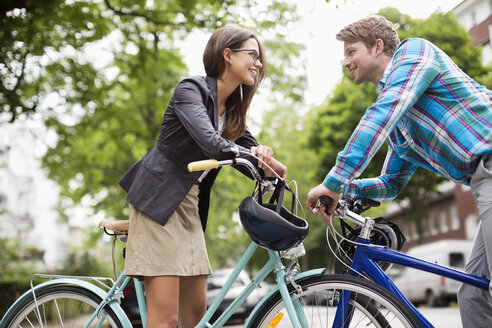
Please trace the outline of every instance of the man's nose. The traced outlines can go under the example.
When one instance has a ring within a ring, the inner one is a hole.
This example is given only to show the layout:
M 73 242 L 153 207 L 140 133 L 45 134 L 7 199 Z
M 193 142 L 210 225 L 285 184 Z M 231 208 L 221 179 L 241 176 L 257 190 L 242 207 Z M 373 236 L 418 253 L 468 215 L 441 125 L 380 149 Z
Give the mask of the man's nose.
M 350 66 L 350 61 L 346 58 L 345 57 L 342 63 L 342 67 L 344 68 L 348 68 L 349 64 Z

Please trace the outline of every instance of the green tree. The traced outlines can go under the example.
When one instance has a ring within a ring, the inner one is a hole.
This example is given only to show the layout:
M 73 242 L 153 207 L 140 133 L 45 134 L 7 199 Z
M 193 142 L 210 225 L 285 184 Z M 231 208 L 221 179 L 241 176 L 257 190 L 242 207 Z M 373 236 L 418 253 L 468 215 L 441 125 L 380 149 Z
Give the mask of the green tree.
M 91 207 L 94 212 L 103 211 L 108 217 L 127 218 L 127 205 L 124 193 L 118 185 L 118 180 L 129 167 L 154 145 L 166 106 L 177 82 L 188 74 L 179 47 L 180 41 L 196 29 L 211 31 L 230 23 L 238 24 L 258 31 L 266 44 L 269 70 L 265 88 L 274 92 L 265 93 L 273 100 L 283 98 L 301 99 L 306 79 L 299 72 L 288 73 L 281 69 L 296 59 L 303 47 L 286 41 L 289 28 L 279 30 L 297 19 L 295 7 L 280 0 L 259 1 L 227 0 L 211 2 L 203 0 L 179 0 L 150 2 L 142 0 L 63 1 L 39 2 L 27 1 L 9 2 L 0 8 L 3 14 L 0 38 L 3 42 L 0 57 L 5 66 L 0 96 L 2 121 L 13 121 L 21 115 L 29 116 L 38 111 L 48 128 L 56 134 L 56 139 L 43 158 L 43 164 L 49 174 L 61 187 L 60 213 L 68 220 L 66 209 L 80 204 Z M 224 194 L 226 213 L 219 207 L 217 229 L 225 229 L 220 225 L 230 219 L 230 209 L 238 204 Z M 104 67 L 94 57 L 94 51 L 105 50 L 100 53 L 109 57 Z M 216 234 L 217 245 L 225 245 Z
M 275 157 L 288 167 L 288 179 L 290 186 L 297 194 L 298 199 L 297 206 L 297 215 L 308 220 L 310 231 L 305 241 L 306 255 L 301 260 L 304 267 L 328 266 L 329 258 L 326 249 L 325 229 L 326 225 L 319 217 L 305 210 L 306 196 L 310 188 L 316 183 L 315 172 L 320 156 L 307 146 L 307 136 L 303 128 L 306 120 L 306 108 L 299 102 L 287 100 L 271 109 L 264 115 L 259 140 L 274 149 Z M 286 207 L 291 208 L 290 198 L 286 194 L 284 201 Z
M 19 277 L 30 276 L 34 270 L 34 262 L 30 261 L 28 254 L 35 249 L 27 245 L 21 245 L 17 240 L 10 238 L 0 238 L 0 249 L 2 249 L 0 256 L 0 276 L 2 281 L 14 281 L 19 280 Z
M 100 14 L 101 3 L 89 1 L 75 1 L 53 0 L 41 1 L 25 0 L 23 1 L 3 1 L 0 8 L 0 122 L 12 122 L 20 115 L 31 115 L 40 110 L 47 94 L 53 92 L 60 92 L 61 97 L 65 96 L 64 91 L 50 84 L 50 74 L 46 69 L 57 62 L 63 65 L 63 69 L 57 71 L 58 78 L 62 81 L 68 77 L 78 81 L 77 74 L 85 75 L 84 71 L 87 65 L 82 58 L 78 58 L 75 54 L 83 50 L 86 44 L 101 39 L 110 32 L 110 26 L 108 20 Z M 67 96 L 74 92 L 82 87 L 71 91 Z M 60 59 L 61 53 L 66 59 Z M 92 79 L 97 77 L 93 74 Z
M 384 8 L 377 13 L 383 16 L 390 20 L 396 27 L 401 40 L 408 38 L 418 37 L 429 40 L 436 45 L 452 58 L 455 63 L 465 72 L 472 77 L 477 77 L 488 72 L 486 68 L 481 65 L 481 47 L 472 47 L 472 38 L 464 28 L 457 22 L 456 18 L 452 12 L 442 13 L 436 12 L 426 19 L 412 19 L 409 15 L 401 14 L 396 8 Z
M 126 208 L 124 195 L 117 182 L 124 172 L 153 145 L 157 137 L 163 113 L 174 87 L 180 79 L 186 75 L 186 68 L 181 59 L 181 55 L 173 42 L 195 28 L 214 28 L 230 22 L 243 23 L 248 22 L 272 37 L 278 23 L 284 23 L 296 16 L 282 15 L 291 8 L 276 1 L 248 6 L 242 1 L 222 1 L 212 5 L 205 1 L 195 1 L 155 2 L 155 8 L 147 9 L 142 1 L 125 8 L 128 2 L 106 2 L 98 8 L 100 16 L 109 16 L 117 29 L 113 34 L 118 41 L 112 51 L 115 60 L 107 66 L 117 72 L 115 77 L 109 80 L 106 75 L 95 78 L 99 72 L 91 63 L 86 63 L 82 70 L 73 71 L 74 60 L 62 59 L 47 68 L 46 78 L 51 86 L 58 89 L 63 96 L 60 100 L 63 104 L 49 114 L 46 125 L 55 131 L 58 138 L 55 146 L 49 149 L 43 161 L 44 165 L 49 171 L 49 176 L 60 184 L 66 205 L 78 204 L 83 200 L 91 203 L 95 211 L 104 210 L 110 216 L 123 217 L 122 208 Z M 289 51 L 300 47 L 289 43 L 285 49 L 274 49 L 273 63 L 276 59 L 280 65 L 293 56 Z M 270 83 L 275 86 L 285 86 L 288 75 L 281 75 L 279 69 L 272 64 L 271 79 L 279 79 L 280 83 Z M 261 13 L 262 20 L 252 21 L 253 12 Z M 275 33 L 278 48 L 284 36 Z M 58 74 L 65 71 L 70 77 Z M 291 83 L 300 81 L 292 78 Z M 300 97 L 294 92 L 292 97 Z
M 492 67 L 489 66 L 487 69 L 488 72 L 478 77 L 477 76 L 477 81 L 487 87 L 489 90 L 492 89 Z
M 306 131 L 310 131 L 309 140 L 309 146 L 321 156 L 320 165 L 317 171 L 318 182 L 322 180 L 327 172 L 335 163 L 337 153 L 342 150 L 366 109 L 370 105 L 376 100 L 378 92 L 375 86 L 367 83 L 356 86 L 345 72 L 341 82 L 322 105 L 314 109 L 313 117 L 306 125 Z M 473 77 L 482 77 L 487 80 L 486 70 L 480 63 L 480 48 L 471 48 L 471 37 L 466 32 L 457 22 L 452 13 L 435 13 L 425 20 L 413 19 L 409 16 L 401 14 L 396 8 L 386 8 L 377 13 L 386 17 L 395 24 L 401 39 L 412 37 L 420 37 L 429 40 L 445 51 L 463 70 Z M 418 221 L 424 215 L 418 210 L 423 210 L 422 204 L 426 201 L 431 193 L 435 192 L 436 186 L 444 180 L 433 173 L 419 168 L 398 199 L 409 199 L 415 215 L 413 219 Z M 379 175 L 385 156 L 387 148 L 383 146 L 365 170 L 362 177 L 371 177 Z
M 59 274 L 79 276 L 111 276 L 111 264 L 103 261 L 99 261 L 94 253 L 94 250 L 74 249 L 68 252 L 65 256 L 64 260 L 56 271 L 58 275 Z

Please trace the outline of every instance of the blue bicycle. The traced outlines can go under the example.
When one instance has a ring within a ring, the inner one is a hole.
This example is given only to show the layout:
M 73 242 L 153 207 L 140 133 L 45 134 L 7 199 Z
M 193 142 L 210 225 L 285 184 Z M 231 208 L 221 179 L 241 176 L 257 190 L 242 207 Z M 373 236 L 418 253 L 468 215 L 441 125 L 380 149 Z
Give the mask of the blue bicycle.
M 335 255 L 337 263 L 335 267 L 336 271 L 341 271 L 359 279 L 370 281 L 375 286 L 382 287 L 391 293 L 392 297 L 387 299 L 389 301 L 395 298 L 404 303 L 404 312 L 406 317 L 412 321 L 412 327 L 434 327 L 401 292 L 384 272 L 390 263 L 396 264 L 439 275 L 486 290 L 490 289 L 490 281 L 486 278 L 473 275 L 448 267 L 420 259 L 398 252 L 394 249 L 400 249 L 403 241 L 397 227 L 387 222 L 378 222 L 369 217 L 362 217 L 360 213 L 379 203 L 368 200 L 359 200 L 354 202 L 340 201 L 338 206 L 332 218 L 337 217 L 355 224 L 347 233 L 341 234 L 333 226 L 333 219 L 327 230 L 327 240 L 330 236 L 340 239 L 337 249 L 332 251 Z M 350 313 L 354 310 L 351 304 L 344 306 L 340 302 L 335 313 L 341 320 L 336 320 L 336 327 L 346 327 L 345 320 L 350 317 Z M 370 300 L 365 300 L 368 305 L 373 304 L 377 306 L 384 300 L 379 297 L 374 297 Z M 327 207 L 332 201 L 329 197 L 321 196 L 319 204 Z M 394 323 L 388 322 L 390 327 L 398 327 Z M 350 291 L 344 291 L 346 295 Z M 350 226 L 345 223 L 345 227 Z

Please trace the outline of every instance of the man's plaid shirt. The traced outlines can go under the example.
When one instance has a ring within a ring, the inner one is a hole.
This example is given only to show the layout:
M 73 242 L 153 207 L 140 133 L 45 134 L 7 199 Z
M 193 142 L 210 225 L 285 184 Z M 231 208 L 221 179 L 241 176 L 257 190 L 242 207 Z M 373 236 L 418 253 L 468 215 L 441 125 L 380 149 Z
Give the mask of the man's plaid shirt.
M 441 50 L 426 40 L 416 38 L 404 40 L 396 49 L 392 60 L 386 69 L 379 83 L 380 94 L 375 103 L 368 108 L 344 149 L 338 154 L 336 163 L 323 182 L 325 186 L 337 192 L 344 193 L 344 198 L 356 196 L 375 199 L 381 201 L 389 201 L 397 196 L 419 166 L 423 167 L 460 184 L 468 185 L 481 156 L 492 153 L 492 92 L 476 82 L 467 75 Z M 364 179 L 356 179 L 363 171 L 385 140 L 389 145 L 386 159 L 380 177 Z

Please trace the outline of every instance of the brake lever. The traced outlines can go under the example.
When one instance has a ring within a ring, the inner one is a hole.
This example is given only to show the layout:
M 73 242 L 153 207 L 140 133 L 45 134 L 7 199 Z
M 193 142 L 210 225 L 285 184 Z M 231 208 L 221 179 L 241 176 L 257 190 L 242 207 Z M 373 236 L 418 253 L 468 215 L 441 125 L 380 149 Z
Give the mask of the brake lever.
M 350 204 L 349 209 L 355 213 L 360 214 L 368 210 L 373 207 L 377 207 L 380 206 L 380 202 L 375 201 L 375 200 L 364 198 L 360 199 L 358 199 L 354 201 L 354 202 Z
M 330 197 L 325 195 L 321 195 L 323 196 L 320 196 L 316 205 L 314 209 L 313 208 L 313 213 L 317 213 L 321 207 L 321 206 L 325 206 L 324 212 L 328 215 L 332 215 L 333 213 L 328 212 L 328 207 L 333 203 L 333 199 Z M 338 209 L 338 204 L 337 207 Z

